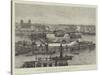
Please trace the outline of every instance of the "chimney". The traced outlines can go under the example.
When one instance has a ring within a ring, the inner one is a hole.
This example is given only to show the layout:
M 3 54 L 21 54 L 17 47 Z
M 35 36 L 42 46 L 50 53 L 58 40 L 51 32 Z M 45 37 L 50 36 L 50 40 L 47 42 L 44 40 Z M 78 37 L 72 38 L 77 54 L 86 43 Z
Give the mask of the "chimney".
M 63 56 L 63 47 L 61 42 L 60 47 L 60 58 L 64 57 Z

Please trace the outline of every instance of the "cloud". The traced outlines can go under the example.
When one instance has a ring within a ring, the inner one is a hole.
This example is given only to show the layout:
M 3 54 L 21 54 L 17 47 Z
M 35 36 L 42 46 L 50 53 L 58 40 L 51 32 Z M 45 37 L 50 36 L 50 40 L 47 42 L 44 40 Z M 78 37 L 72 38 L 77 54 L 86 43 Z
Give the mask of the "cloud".
M 96 18 L 96 9 L 94 8 L 78 7 L 60 6 L 43 5 L 27 4 L 16 4 L 15 7 L 15 18 L 16 22 L 19 22 L 21 18 L 22 19 L 23 19 L 26 23 L 28 19 L 31 19 L 33 23 L 42 23 L 57 24 L 95 24 L 96 20 L 95 22 Z

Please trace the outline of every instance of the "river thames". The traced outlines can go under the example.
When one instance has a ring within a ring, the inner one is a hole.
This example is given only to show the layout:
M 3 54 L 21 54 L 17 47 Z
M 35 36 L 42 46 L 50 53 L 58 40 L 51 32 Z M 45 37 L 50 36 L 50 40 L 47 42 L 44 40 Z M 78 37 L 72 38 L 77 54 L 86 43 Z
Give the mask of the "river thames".
M 68 66 L 72 66 L 75 65 L 73 66 L 78 65 L 85 65 L 96 64 L 96 49 L 95 51 L 96 48 L 93 49 L 95 50 L 88 50 L 90 49 L 82 50 L 78 53 L 80 54 L 73 54 L 73 56 L 72 60 L 68 60 Z M 26 54 L 22 54 L 24 55 L 19 55 L 15 56 L 15 66 L 16 68 L 20 68 L 24 63 L 24 62 L 29 61 L 34 61 L 36 57 L 49 57 L 49 55 L 38 55 L 26 56 Z M 83 36 L 82 36 L 81 40 L 86 41 L 93 41 L 91 42 L 96 43 L 96 39 L 94 35 L 85 35 Z M 52 58 L 54 56 L 59 56 L 59 52 L 55 53 L 53 56 L 52 54 Z M 63 52 L 63 56 L 64 55 L 68 54 L 68 52 Z

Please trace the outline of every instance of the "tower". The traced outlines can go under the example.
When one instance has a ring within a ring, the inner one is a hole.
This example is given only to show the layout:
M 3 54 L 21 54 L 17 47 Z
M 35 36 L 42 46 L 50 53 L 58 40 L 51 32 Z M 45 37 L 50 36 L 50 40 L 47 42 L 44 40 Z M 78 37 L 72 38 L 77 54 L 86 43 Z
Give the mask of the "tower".
M 22 25 L 24 23 L 22 19 L 21 18 L 20 23 Z
M 31 20 L 29 18 L 28 22 L 29 26 L 31 24 Z

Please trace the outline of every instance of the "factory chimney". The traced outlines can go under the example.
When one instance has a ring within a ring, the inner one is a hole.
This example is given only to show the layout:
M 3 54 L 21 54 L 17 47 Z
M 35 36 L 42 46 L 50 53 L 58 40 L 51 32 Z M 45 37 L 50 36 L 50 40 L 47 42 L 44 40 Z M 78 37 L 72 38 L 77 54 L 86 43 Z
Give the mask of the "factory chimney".
M 63 51 L 62 42 L 60 45 L 60 58 L 64 57 L 63 56 Z

